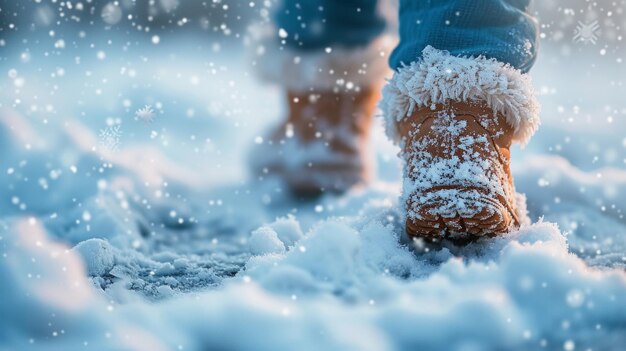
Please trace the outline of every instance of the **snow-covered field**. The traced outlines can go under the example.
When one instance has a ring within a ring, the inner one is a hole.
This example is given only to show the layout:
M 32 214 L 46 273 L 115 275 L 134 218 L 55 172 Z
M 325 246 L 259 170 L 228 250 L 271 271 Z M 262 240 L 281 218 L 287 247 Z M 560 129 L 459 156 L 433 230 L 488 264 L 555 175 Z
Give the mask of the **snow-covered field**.
M 279 91 L 255 82 L 239 45 L 217 47 L 197 36 L 163 37 L 141 44 L 109 41 L 106 35 L 93 34 L 80 43 L 33 36 L 28 42 L 6 40 L 0 66 L 0 350 L 478 350 L 621 350 L 626 344 L 626 138 L 626 121 L 624 52 L 601 53 L 598 45 L 568 55 L 563 49 L 546 48 L 532 73 L 543 102 L 543 127 L 525 150 L 515 149 L 513 166 L 518 190 L 528 197 L 529 223 L 517 232 L 461 247 L 435 247 L 404 241 L 398 217 L 399 167 L 394 147 L 384 138 L 381 121 L 372 140 L 379 176 L 373 186 L 338 197 L 328 196 L 317 199 L 292 199 L 277 183 L 252 181 L 246 173 L 246 154 L 260 139 L 263 129 L 280 118 L 283 108 Z

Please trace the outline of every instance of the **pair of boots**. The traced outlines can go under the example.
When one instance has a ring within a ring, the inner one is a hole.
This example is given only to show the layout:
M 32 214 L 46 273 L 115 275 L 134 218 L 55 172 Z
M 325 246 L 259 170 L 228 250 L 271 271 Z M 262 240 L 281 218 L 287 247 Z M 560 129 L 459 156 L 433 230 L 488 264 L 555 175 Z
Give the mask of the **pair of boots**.
M 538 107 L 529 77 L 507 65 L 485 57 L 463 59 L 429 47 L 423 53 L 421 60 L 396 72 L 383 89 L 380 105 L 385 118 L 387 135 L 398 144 L 403 162 L 403 203 L 406 219 L 406 231 L 409 236 L 435 240 L 443 239 L 464 240 L 503 233 L 520 226 L 516 193 L 510 169 L 510 148 L 513 142 L 526 143 L 538 126 Z M 380 97 L 380 88 L 373 82 L 344 83 L 335 85 L 291 90 L 287 95 L 289 106 L 287 118 L 253 154 L 252 162 L 255 173 L 262 177 L 275 175 L 282 178 L 292 191 L 299 194 L 317 194 L 323 192 L 343 192 L 356 185 L 366 183 L 371 177 L 371 170 L 365 153 L 375 109 Z M 317 71 L 325 75 L 324 68 Z

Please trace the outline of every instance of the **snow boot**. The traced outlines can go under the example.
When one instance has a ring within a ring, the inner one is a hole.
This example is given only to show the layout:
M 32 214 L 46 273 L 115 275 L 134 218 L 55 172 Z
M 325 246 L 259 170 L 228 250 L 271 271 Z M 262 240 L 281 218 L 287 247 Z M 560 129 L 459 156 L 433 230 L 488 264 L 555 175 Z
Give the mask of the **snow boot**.
M 408 235 L 433 238 L 444 237 L 454 238 L 467 235 L 477 236 L 500 234 L 519 226 L 520 222 L 516 212 L 515 190 L 509 166 L 513 129 L 507 124 L 502 116 L 493 117 L 490 108 L 484 104 L 461 103 L 438 105 L 434 108 L 418 108 L 398 125 L 398 131 L 402 139 L 401 155 L 405 163 L 405 198 L 407 214 L 406 229 Z
M 371 178 L 371 166 L 367 144 L 374 112 L 379 99 L 384 77 L 390 73 L 387 63 L 387 57 L 395 41 L 387 36 L 381 36 L 367 45 L 353 48 L 339 47 L 328 49 L 300 50 L 288 47 L 276 39 L 277 29 L 253 30 L 254 63 L 260 79 L 280 85 L 286 92 L 288 106 L 287 118 L 270 132 L 259 145 L 255 145 L 250 160 L 253 175 L 259 179 L 265 179 L 274 176 L 284 181 L 290 190 L 298 195 L 317 195 L 323 192 L 343 192 L 356 185 L 365 183 Z
M 371 177 L 371 165 L 368 152 L 368 143 L 373 116 L 380 94 L 378 87 L 365 87 L 357 91 L 306 93 L 291 91 L 287 95 L 289 109 L 287 119 L 274 128 L 264 142 L 257 147 L 252 156 L 251 161 L 255 174 L 260 177 L 276 176 L 283 180 L 291 191 L 299 195 L 317 195 L 325 191 L 334 192 L 343 192 L 358 184 L 365 184 Z
M 424 50 L 422 60 L 399 70 L 385 88 L 381 105 L 386 116 L 388 133 L 401 147 L 400 155 L 403 161 L 403 204 L 405 208 L 406 233 L 411 237 L 418 237 L 434 241 L 445 239 L 462 242 L 485 236 L 495 236 L 519 227 L 526 215 L 521 212 L 514 186 L 510 168 L 510 146 L 515 142 L 526 143 L 538 126 L 538 107 L 529 77 L 509 66 L 492 59 L 480 58 L 459 58 L 429 47 Z

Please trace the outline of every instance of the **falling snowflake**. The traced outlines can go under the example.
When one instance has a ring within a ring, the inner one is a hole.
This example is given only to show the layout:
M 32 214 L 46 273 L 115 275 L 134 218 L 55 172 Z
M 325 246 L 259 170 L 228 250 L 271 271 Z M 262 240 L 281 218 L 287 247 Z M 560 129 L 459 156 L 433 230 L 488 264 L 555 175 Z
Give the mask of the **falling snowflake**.
M 155 114 L 150 105 L 147 105 L 142 108 L 138 110 L 135 112 L 135 116 L 145 122 L 151 122 L 154 120 Z
M 575 30 L 574 41 L 579 42 L 587 43 L 596 44 L 600 31 L 599 32 L 600 27 L 597 20 L 586 24 L 579 21 L 577 26 Z
M 107 4 L 102 8 L 101 16 L 104 22 L 110 25 L 118 24 L 122 18 L 123 14 L 121 8 L 117 4 L 117 2 L 111 2 Z
M 115 124 L 104 129 L 100 130 L 100 143 L 107 151 L 114 152 L 119 150 L 121 134 L 122 134 L 121 125 Z

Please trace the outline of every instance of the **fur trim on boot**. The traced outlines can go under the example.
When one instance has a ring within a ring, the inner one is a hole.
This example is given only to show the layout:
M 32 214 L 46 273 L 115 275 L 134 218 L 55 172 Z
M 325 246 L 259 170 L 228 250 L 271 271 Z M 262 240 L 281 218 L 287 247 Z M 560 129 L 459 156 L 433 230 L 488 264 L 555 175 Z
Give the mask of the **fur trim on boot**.
M 486 102 L 488 107 L 492 109 L 494 116 L 501 113 L 514 131 L 513 142 L 525 145 L 540 125 L 539 114 L 539 105 L 535 96 L 530 76 L 506 64 L 482 56 L 469 58 L 452 56 L 447 52 L 429 46 L 423 50 L 422 59 L 398 70 L 383 89 L 383 98 L 380 105 L 385 117 L 387 134 L 395 143 L 400 142 L 396 124 L 412 114 L 415 109 L 422 107 L 433 108 L 437 105 L 444 105 L 449 102 Z

